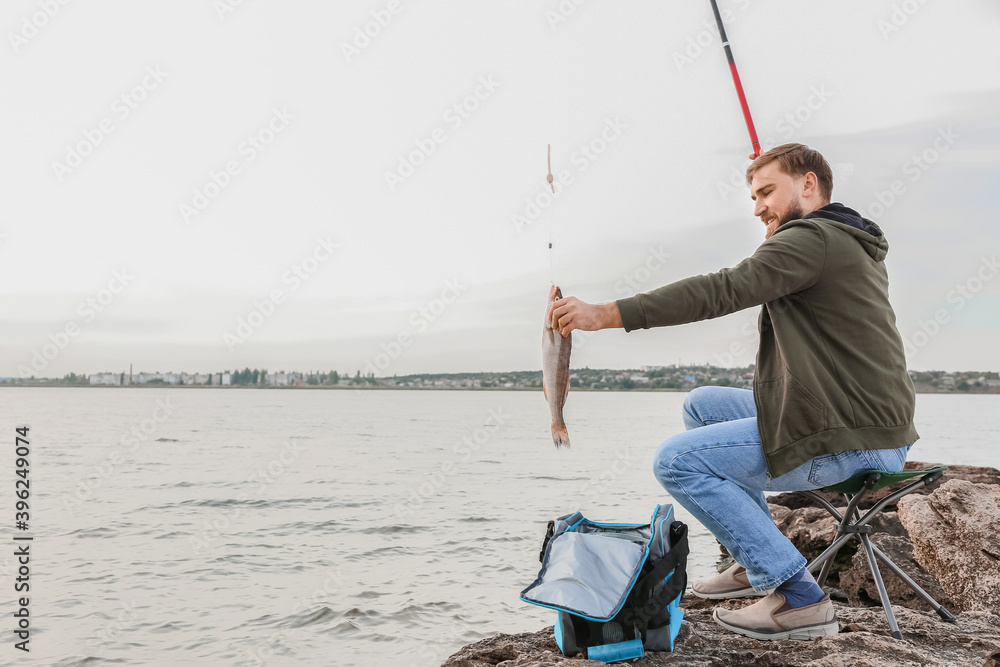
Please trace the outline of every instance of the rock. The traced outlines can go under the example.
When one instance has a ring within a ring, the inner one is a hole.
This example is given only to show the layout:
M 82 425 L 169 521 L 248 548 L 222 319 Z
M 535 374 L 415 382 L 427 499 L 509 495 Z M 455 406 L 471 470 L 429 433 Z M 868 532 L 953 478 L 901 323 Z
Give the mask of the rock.
M 570 663 L 575 666 L 592 666 L 605 665 L 602 662 L 567 658 L 562 655 L 554 639 L 552 626 L 538 632 L 513 635 L 499 634 L 464 647 L 447 659 L 444 664 L 448 667 L 485 667 L 502 664 L 506 667 L 537 667 Z
M 940 480 L 929 486 L 915 491 L 908 495 L 928 495 L 945 482 L 954 479 L 970 481 L 974 483 L 1000 485 L 1000 470 L 990 467 L 958 465 L 950 465 Z M 788 492 L 767 496 L 768 504 L 782 505 L 790 509 L 797 509 L 807 507 L 815 507 L 816 503 L 800 493 L 794 492 Z M 901 482 L 895 485 L 881 489 L 869 495 L 859 505 L 861 509 L 870 508 L 873 504 L 906 485 Z M 904 465 L 905 470 L 923 470 L 945 465 L 916 461 L 907 461 Z M 837 507 L 845 504 L 844 496 L 840 494 L 818 491 L 816 492 Z M 895 509 L 895 505 L 890 504 L 887 509 Z
M 941 481 L 927 489 L 923 489 L 918 493 L 928 494 L 936 487 L 950 480 L 963 480 L 978 484 L 985 484 L 1000 485 L 1000 470 L 992 467 L 960 465 L 947 465 L 948 469 L 944 474 Z M 920 462 L 908 462 L 904 464 L 904 469 L 928 469 L 946 464 L 935 464 Z
M 836 534 L 834 518 L 825 509 L 818 507 L 806 507 L 793 510 L 777 505 L 769 505 L 775 524 L 782 532 L 796 547 L 801 553 L 820 552 L 831 544 Z
M 907 538 L 883 533 L 873 533 L 871 538 L 873 543 L 922 588 L 943 606 L 951 611 L 952 603 L 940 584 L 915 562 L 913 555 L 913 546 Z M 881 606 L 877 588 L 863 551 L 859 548 L 853 558 L 852 566 L 847 570 L 840 573 L 839 584 L 851 606 Z M 901 606 L 928 611 L 933 611 L 932 607 L 916 594 L 913 589 L 883 564 L 879 562 L 879 568 L 891 602 L 894 607 Z
M 928 496 L 912 495 L 900 500 L 898 513 L 912 540 L 915 560 L 929 573 L 939 581 L 957 608 L 963 610 L 995 610 L 1000 608 L 1000 485 L 978 484 L 962 480 L 950 480 Z
M 836 535 L 836 522 L 826 509 L 818 507 L 807 507 L 792 509 L 778 505 L 769 505 L 776 525 L 781 532 L 786 535 L 803 556 L 810 562 L 824 551 L 832 542 Z M 856 543 L 852 541 L 843 547 L 836 557 L 828 582 L 836 585 L 840 571 L 850 567 L 850 560 L 856 549 Z
M 956 624 L 945 623 L 932 613 L 900 608 L 896 613 L 905 641 L 891 639 L 883 611 L 879 608 L 854 608 L 836 605 L 841 631 L 838 635 L 807 641 L 758 641 L 726 631 L 713 621 L 711 608 L 692 609 L 682 602 L 686 615 L 673 652 L 653 652 L 631 663 L 636 667 L 911 667 L 918 665 L 928 667 L 1000 665 L 1000 616 L 986 612 L 964 612 Z M 551 665 L 598 667 L 605 663 L 561 657 L 550 627 L 539 632 L 516 635 L 498 635 L 462 648 L 444 663 L 444 667 L 547 667 Z M 727 601 L 725 606 L 740 604 L 744 601 Z

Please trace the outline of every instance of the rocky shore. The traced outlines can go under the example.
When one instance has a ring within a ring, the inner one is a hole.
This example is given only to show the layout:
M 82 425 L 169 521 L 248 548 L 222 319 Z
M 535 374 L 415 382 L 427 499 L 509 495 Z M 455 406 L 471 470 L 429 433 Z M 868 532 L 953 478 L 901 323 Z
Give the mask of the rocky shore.
M 685 595 L 680 605 L 686 614 L 674 653 L 654 652 L 631 663 L 637 667 L 669 666 L 692 667 L 918 667 L 1000 667 L 1000 469 L 952 465 L 941 480 L 930 487 L 911 494 L 883 512 L 872 541 L 935 598 L 958 617 L 957 623 L 946 623 L 891 572 L 881 569 L 904 640 L 893 640 L 867 563 L 853 542 L 842 550 L 827 585 L 836 606 L 841 633 L 811 641 L 757 641 L 726 631 L 712 620 L 712 610 L 720 604 L 734 608 L 755 600 L 709 601 Z M 488 667 L 598 666 L 605 663 L 561 656 L 550 627 L 537 632 L 514 635 L 500 634 L 464 647 L 445 661 L 444 667 Z M 819 553 L 834 537 L 834 521 L 824 509 L 813 507 L 798 494 L 781 494 L 769 498 L 776 523 L 808 559 Z M 927 469 L 941 464 L 908 461 L 907 469 Z M 843 497 L 829 497 L 835 506 L 844 506 Z M 888 495 L 891 489 L 876 495 L 876 499 Z

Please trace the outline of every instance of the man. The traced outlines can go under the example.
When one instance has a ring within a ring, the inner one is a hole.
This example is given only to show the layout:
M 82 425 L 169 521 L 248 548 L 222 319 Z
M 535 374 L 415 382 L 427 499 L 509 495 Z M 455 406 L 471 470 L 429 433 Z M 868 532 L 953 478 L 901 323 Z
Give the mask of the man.
M 913 425 L 914 391 L 906 369 L 902 342 L 888 298 L 888 278 L 883 261 L 889 247 L 879 226 L 839 203 L 831 203 L 832 171 L 820 153 L 800 144 L 784 144 L 758 156 L 746 172 L 755 214 L 766 226 L 765 240 L 751 256 L 730 269 L 688 278 L 636 296 L 605 304 L 588 304 L 570 296 L 553 304 L 552 323 L 565 337 L 572 331 L 624 327 L 626 331 L 705 320 L 763 304 L 759 319 L 760 342 L 752 391 L 725 387 L 700 387 L 688 394 L 682 414 L 687 431 L 665 440 L 654 456 L 654 474 L 671 496 L 709 529 L 733 556 L 737 564 L 717 577 L 693 584 L 694 595 L 714 599 L 763 595 L 763 599 L 739 610 L 715 609 L 715 620 L 726 629 L 760 639 L 807 639 L 839 632 L 832 603 L 804 566 L 806 561 L 773 523 L 763 492 L 816 489 L 843 481 L 866 469 L 901 470 L 909 448 L 919 436 Z

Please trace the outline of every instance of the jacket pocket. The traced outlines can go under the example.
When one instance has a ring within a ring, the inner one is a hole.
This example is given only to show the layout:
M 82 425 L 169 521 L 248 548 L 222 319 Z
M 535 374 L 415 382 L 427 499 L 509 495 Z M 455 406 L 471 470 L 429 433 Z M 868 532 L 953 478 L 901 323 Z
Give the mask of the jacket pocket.
M 768 450 L 773 451 L 807 436 L 828 429 L 827 408 L 787 371 L 785 375 L 777 379 L 758 383 L 757 390 L 761 406 L 762 426 L 770 440 Z

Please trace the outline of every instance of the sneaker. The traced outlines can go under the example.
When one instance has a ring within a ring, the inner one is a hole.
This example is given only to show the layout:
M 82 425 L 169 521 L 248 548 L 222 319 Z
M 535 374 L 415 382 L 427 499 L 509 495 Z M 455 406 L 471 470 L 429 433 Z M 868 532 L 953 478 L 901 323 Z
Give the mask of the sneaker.
M 744 567 L 736 563 L 724 572 L 711 579 L 694 583 L 692 587 L 693 594 L 698 597 L 710 599 L 720 599 L 759 596 L 768 594 L 764 591 L 757 591 L 750 584 Z
M 718 624 L 730 631 L 760 640 L 809 640 L 822 636 L 835 635 L 840 631 L 833 605 L 828 595 L 815 604 L 799 608 L 792 608 L 787 604 L 783 595 L 776 591 L 769 594 L 763 599 L 739 610 L 715 609 L 713 616 Z

